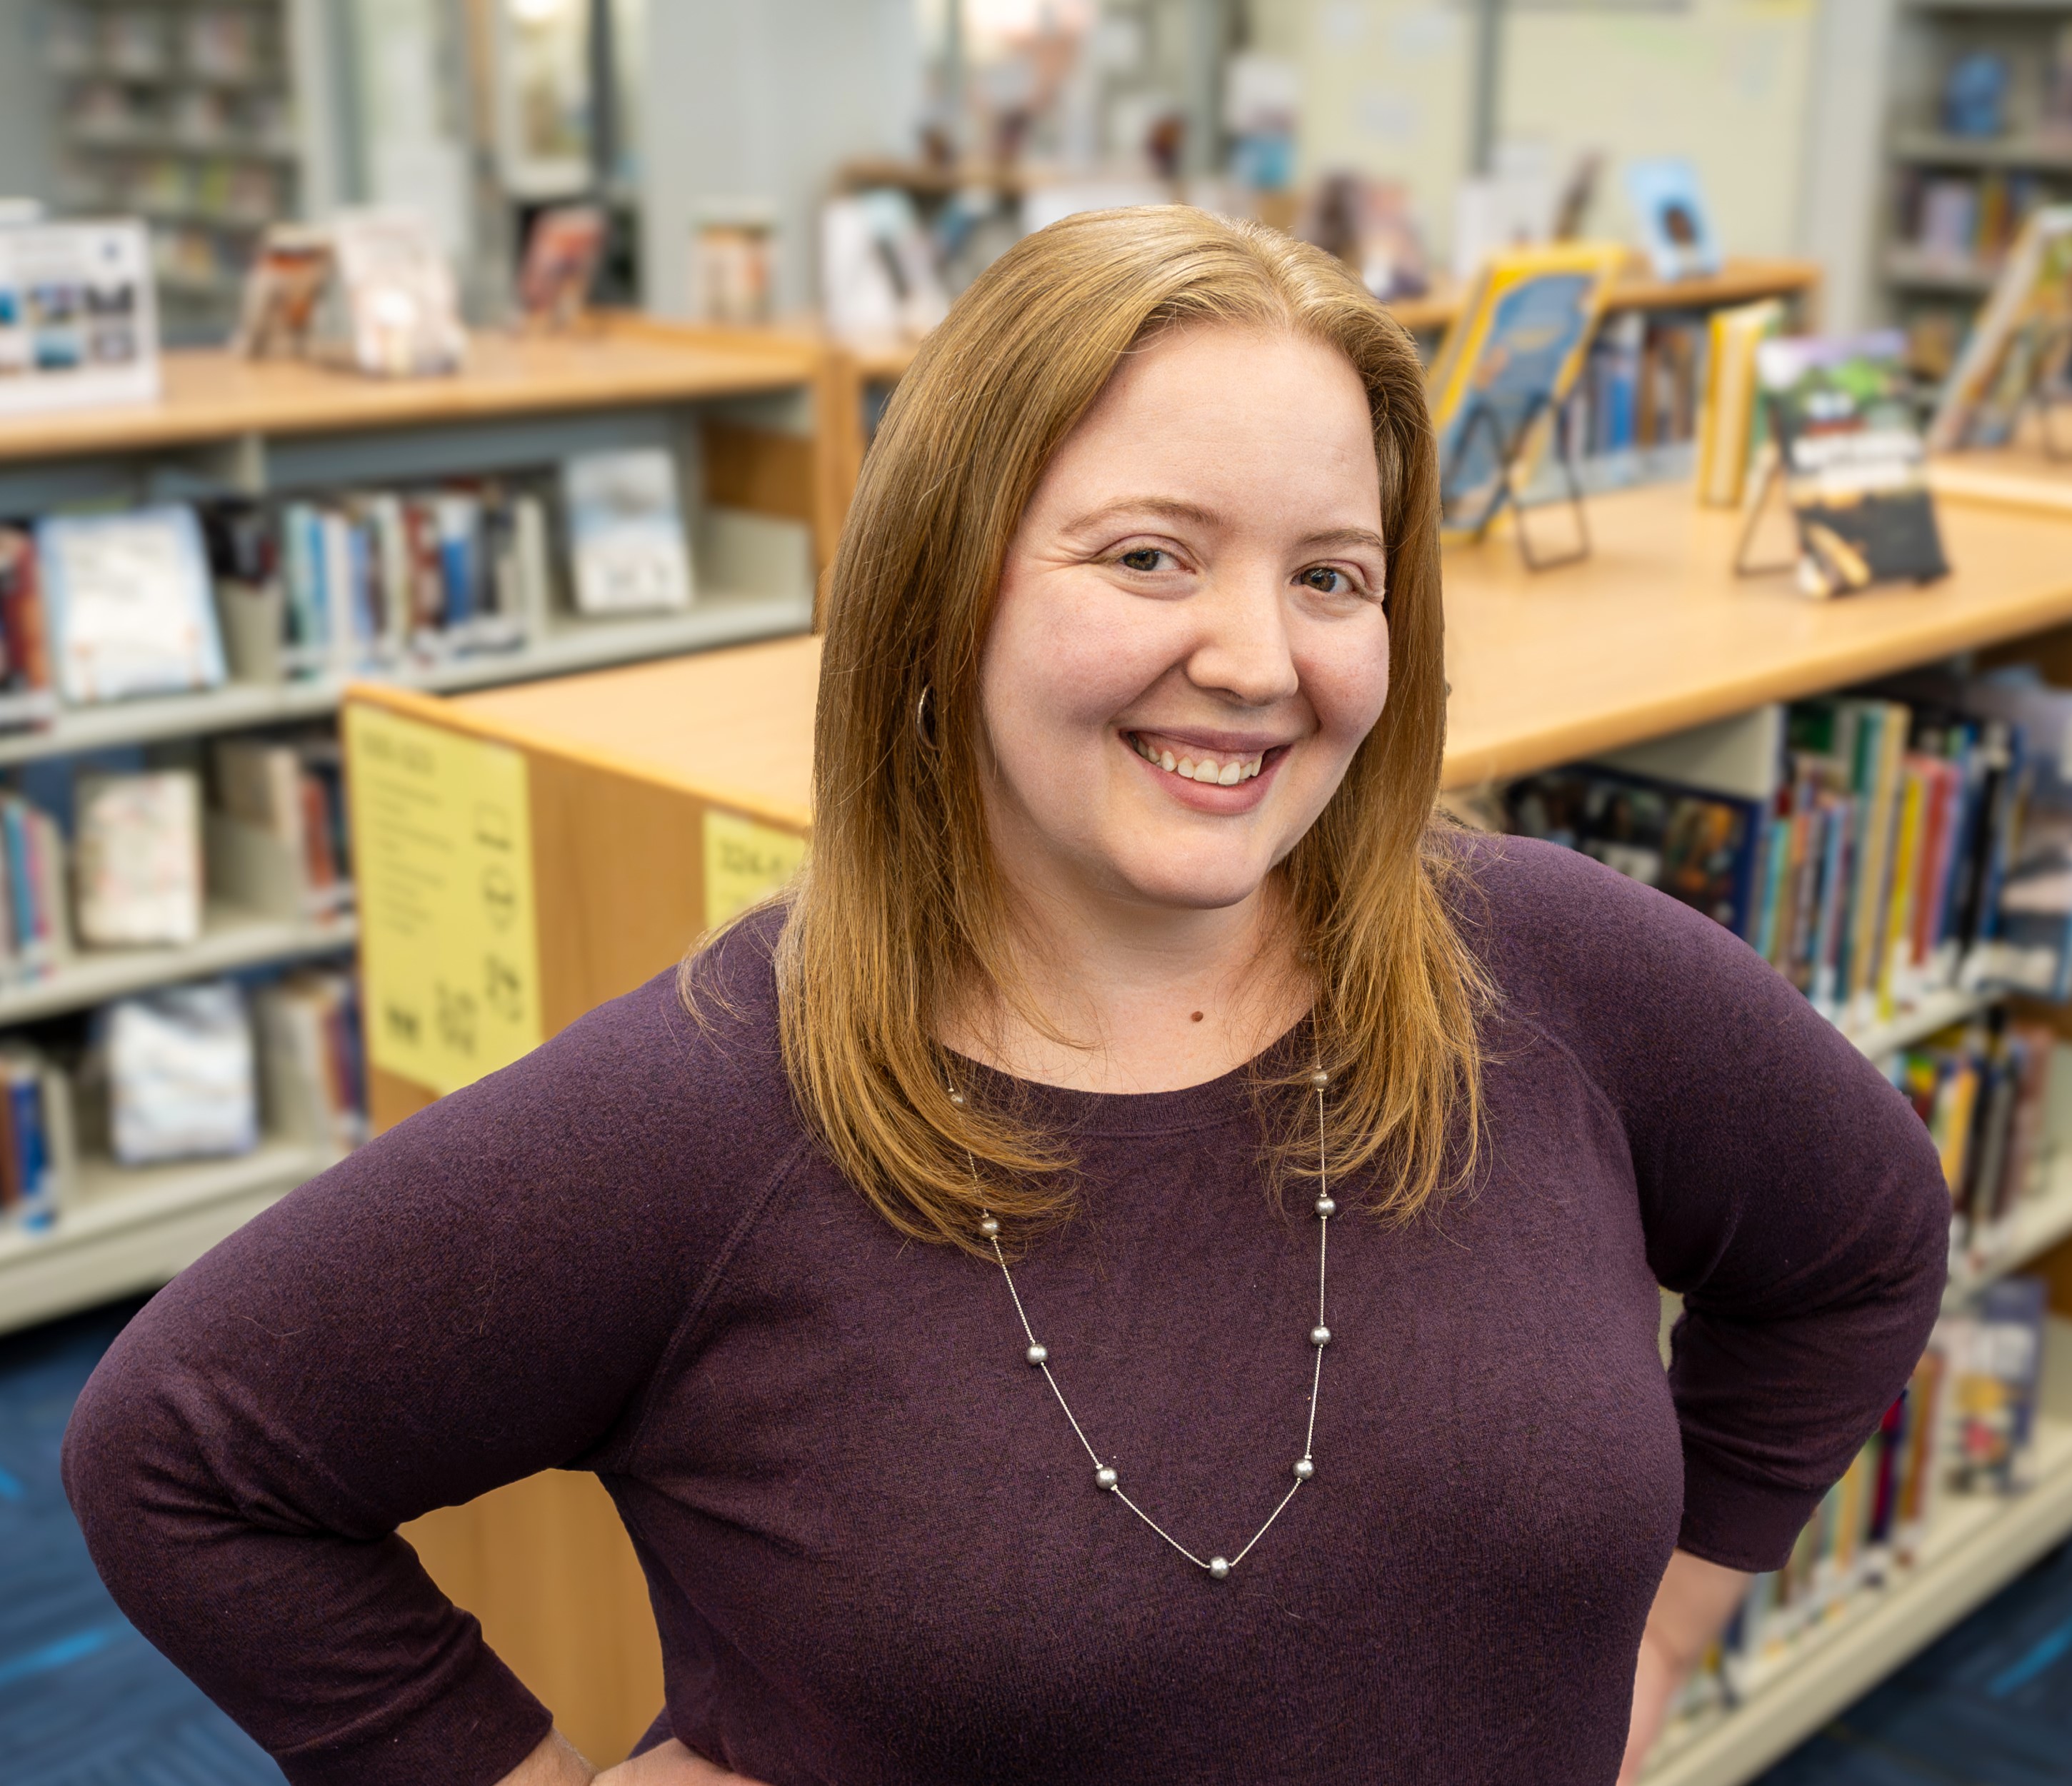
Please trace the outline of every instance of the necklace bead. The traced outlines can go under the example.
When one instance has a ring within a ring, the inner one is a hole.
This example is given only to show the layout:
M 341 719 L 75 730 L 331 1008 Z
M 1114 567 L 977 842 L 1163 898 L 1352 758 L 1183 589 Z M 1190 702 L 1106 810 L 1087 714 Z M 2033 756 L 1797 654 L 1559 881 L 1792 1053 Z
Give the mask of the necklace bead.
M 1032 1366 L 1038 1366 L 1046 1363 L 1048 1357 L 1047 1348 L 1040 1343 L 1030 1345 L 1024 1354 L 1027 1363 Z
M 1227 1579 L 1231 1573 L 1232 1566 L 1227 1559 L 1220 1556 L 1211 1558 L 1207 1566 L 1207 1572 L 1212 1579 L 1219 1582 Z
M 981 1220 L 979 1226 L 981 1235 L 989 1240 L 996 1238 L 1000 1232 L 1000 1225 L 997 1219 L 988 1216 Z
M 1114 1491 L 1117 1487 L 1119 1480 L 1116 1471 L 1111 1467 L 1104 1465 L 1096 1469 L 1095 1475 L 1096 1487 L 1104 1491 Z
M 1318 1197 L 1314 1205 L 1317 1213 L 1320 1218 L 1327 1219 L 1335 1214 L 1337 1209 L 1335 1200 L 1327 1195 Z
M 1330 1074 L 1326 1070 L 1318 1067 L 1311 1071 L 1309 1076 L 1309 1082 L 1312 1087 L 1321 1090 L 1328 1086 L 1330 1082 Z
M 1307 1456 L 1297 1460 L 1293 1467 L 1293 1472 L 1297 1481 L 1307 1481 L 1314 1476 L 1315 1466 L 1313 1460 Z
M 1309 1341 L 1313 1345 L 1320 1349 L 1328 1345 L 1332 1338 L 1331 1330 L 1326 1326 L 1320 1324 L 1310 1329 Z

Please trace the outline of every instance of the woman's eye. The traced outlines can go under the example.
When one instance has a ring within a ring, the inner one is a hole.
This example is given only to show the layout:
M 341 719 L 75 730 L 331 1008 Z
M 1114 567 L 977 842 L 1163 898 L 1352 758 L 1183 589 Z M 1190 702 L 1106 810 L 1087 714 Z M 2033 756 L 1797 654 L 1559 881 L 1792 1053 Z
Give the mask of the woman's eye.
M 1160 548 L 1141 548 L 1133 549 L 1120 555 L 1118 561 L 1125 568 L 1135 572 L 1151 573 L 1161 569 L 1161 561 L 1168 555 Z
M 1350 593 L 1354 592 L 1351 581 L 1342 572 L 1329 566 L 1312 567 L 1301 573 L 1297 580 L 1304 585 L 1321 593 L 1330 594 Z

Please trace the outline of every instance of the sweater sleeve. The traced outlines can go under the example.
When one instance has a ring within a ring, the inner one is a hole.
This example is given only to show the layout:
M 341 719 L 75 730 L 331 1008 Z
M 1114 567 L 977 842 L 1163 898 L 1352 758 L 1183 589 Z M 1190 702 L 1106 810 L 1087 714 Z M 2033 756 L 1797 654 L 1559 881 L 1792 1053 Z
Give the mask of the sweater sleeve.
M 1935 1149 L 1912 1108 L 1842 1034 L 1751 949 L 1710 919 L 1577 853 L 1509 838 L 1481 846 L 1503 983 L 1519 987 L 1525 1014 L 1560 1037 L 1613 1104 L 1628 1138 L 1649 1262 L 1659 1283 L 1684 1298 L 1669 1369 L 1685 1459 L 1685 1500 L 1679 1547 L 1720 1564 L 1753 1571 L 1779 1566 L 1819 1498 L 1841 1475 L 1908 1378 L 1935 1320 L 1947 1271 L 1950 1203 Z
M 642 1388 L 775 1165 L 771 1111 L 723 1071 L 664 978 L 590 1015 L 515 1065 L 434 1104 L 281 1201 L 180 1275 L 125 1331 L 85 1388 L 64 1443 L 64 1480 L 97 1566 L 133 1622 L 278 1761 L 294 1786 L 491 1786 L 544 1739 L 551 1718 L 423 1571 L 398 1524 L 548 1468 L 588 1465 L 638 1420 Z M 733 1161 L 731 1199 L 709 1191 Z

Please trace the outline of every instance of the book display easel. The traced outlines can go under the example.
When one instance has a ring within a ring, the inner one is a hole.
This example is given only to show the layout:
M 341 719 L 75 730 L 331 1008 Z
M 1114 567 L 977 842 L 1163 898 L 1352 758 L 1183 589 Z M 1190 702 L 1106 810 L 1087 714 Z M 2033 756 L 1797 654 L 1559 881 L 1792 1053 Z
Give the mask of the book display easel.
M 1593 555 L 1587 563 L 1536 575 L 1501 538 L 1446 548 L 1451 699 L 1445 783 L 1462 792 L 1939 659 L 2072 625 L 2072 513 L 1947 502 L 1941 516 L 1954 573 L 1929 590 L 1897 586 L 1840 602 L 1808 603 L 1790 586 L 1738 580 L 1730 568 L 1739 516 L 1696 507 L 1684 489 L 1608 495 L 1593 509 Z M 668 967 L 707 927 L 782 878 L 809 831 L 809 751 L 819 644 L 807 638 L 438 701 L 381 691 L 354 697 L 350 726 L 422 725 L 522 770 L 528 804 L 537 1033 Z M 609 1502 L 589 1480 L 550 1474 L 429 1517 L 409 1529 L 427 1565 L 593 1754 L 623 1751 L 659 1704 L 660 1675 L 645 1592 Z M 1907 1570 L 1849 1600 L 1749 1683 L 1745 1700 L 1674 1729 L 1648 1775 L 1672 1786 L 1729 1786 L 1749 1778 L 2072 1530 L 2072 1396 L 2047 1406 L 2037 1447 L 2037 1485 L 2021 1497 L 1948 1496 Z M 1990 1254 L 1966 1260 L 1955 1291 L 1963 1294 L 2034 1262 L 2072 1235 L 2072 1160 L 2062 1160 Z M 1955 988 L 1934 992 L 1851 1034 L 1865 1053 L 1882 1059 L 1982 1010 L 1985 996 Z M 376 1123 L 400 1119 L 434 1097 L 437 1067 L 388 1073 L 376 1062 L 372 1094 Z M 2045 1393 L 2066 1398 L 2072 1372 L 2058 1323 Z M 546 1563 L 521 1572 L 493 1566 L 518 1545 Z
M 537 603 L 483 648 L 400 655 L 374 672 L 401 686 L 437 691 L 485 687 L 804 630 L 812 622 L 816 577 L 829 539 L 828 477 L 818 424 L 826 401 L 824 356 L 809 343 L 713 340 L 631 322 L 555 340 L 477 339 L 463 374 L 437 380 L 375 382 L 297 363 L 253 363 L 213 352 L 167 355 L 162 402 L 0 422 L 0 515 L 17 523 L 90 504 L 117 511 L 227 501 L 284 518 L 378 486 L 454 489 L 552 472 L 585 454 L 667 450 L 681 470 L 680 506 L 696 597 L 676 611 L 620 614 L 578 612 L 564 544 L 550 537 Z M 61 1163 L 56 1214 L 38 1225 L 0 1218 L 0 1329 L 14 1328 L 160 1283 L 335 1156 L 339 1137 L 268 1091 L 257 1147 L 235 1156 L 143 1168 L 118 1166 L 93 1148 Z M 211 811 L 199 930 L 179 943 L 72 950 L 0 982 L 0 1030 L 97 1009 L 112 999 L 305 960 L 342 960 L 358 933 L 350 901 L 314 898 L 302 864 L 255 827 Z M 356 658 L 294 667 L 281 647 L 282 595 L 217 584 L 228 679 L 193 692 L 58 707 L 47 723 L 0 733 L 0 766 L 29 775 L 85 753 L 150 750 L 223 774 L 223 741 L 253 729 L 297 722 L 320 744 Z M 238 605 L 253 605 L 262 624 L 240 622 Z

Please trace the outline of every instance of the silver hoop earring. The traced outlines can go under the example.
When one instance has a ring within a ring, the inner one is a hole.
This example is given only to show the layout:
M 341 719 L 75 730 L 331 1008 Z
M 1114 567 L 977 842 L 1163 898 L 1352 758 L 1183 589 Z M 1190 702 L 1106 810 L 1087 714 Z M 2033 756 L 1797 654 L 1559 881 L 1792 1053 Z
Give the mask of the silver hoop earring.
M 915 712 L 915 725 L 917 735 L 924 748 L 932 752 L 937 746 L 932 710 L 932 684 L 924 684 L 917 700 Z

